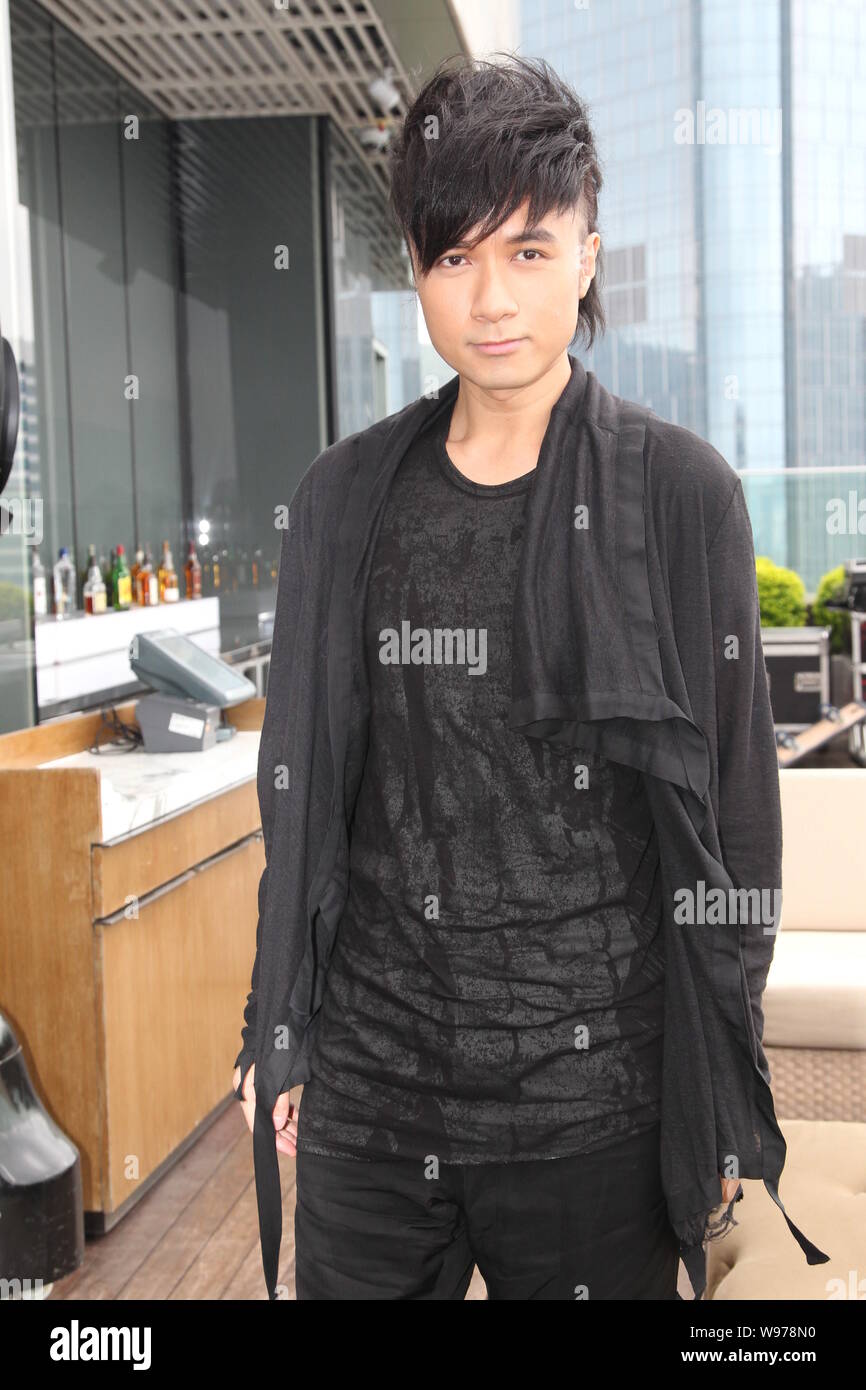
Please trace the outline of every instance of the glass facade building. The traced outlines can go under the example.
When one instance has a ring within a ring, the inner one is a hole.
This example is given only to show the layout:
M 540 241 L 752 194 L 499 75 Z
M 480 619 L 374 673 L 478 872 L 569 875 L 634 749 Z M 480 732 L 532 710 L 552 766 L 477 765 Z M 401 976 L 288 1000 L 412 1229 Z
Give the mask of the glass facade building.
M 811 5 L 802 0 L 616 0 L 583 6 L 560 0 L 524 0 L 520 7 L 519 52 L 548 59 L 588 102 L 602 160 L 600 226 L 606 258 L 604 295 L 609 327 L 585 361 L 609 388 L 704 436 L 743 474 L 758 551 L 798 570 L 811 591 L 824 571 L 866 547 L 866 543 L 827 529 L 827 503 L 854 488 L 866 500 L 866 177 L 866 8 L 857 0 Z

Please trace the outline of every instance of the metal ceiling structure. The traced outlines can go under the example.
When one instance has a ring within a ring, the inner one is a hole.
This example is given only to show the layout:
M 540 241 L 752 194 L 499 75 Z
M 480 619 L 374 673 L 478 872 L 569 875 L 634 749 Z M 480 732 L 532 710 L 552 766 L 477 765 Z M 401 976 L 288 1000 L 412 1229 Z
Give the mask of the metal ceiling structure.
M 418 88 L 423 67 L 450 52 L 467 51 L 462 30 L 447 0 L 402 0 L 397 12 L 390 0 L 376 7 L 367 0 L 139 0 L 132 6 L 125 0 L 39 0 L 40 5 L 151 103 L 160 114 L 171 120 L 325 114 L 341 129 L 384 192 L 387 187 L 385 153 L 362 144 L 360 132 L 387 118 L 368 91 L 369 84 L 387 71 L 400 99 L 389 115 L 398 122 Z M 68 92 L 65 104 L 68 116 L 73 94 Z M 81 119 L 94 118 L 87 109 Z

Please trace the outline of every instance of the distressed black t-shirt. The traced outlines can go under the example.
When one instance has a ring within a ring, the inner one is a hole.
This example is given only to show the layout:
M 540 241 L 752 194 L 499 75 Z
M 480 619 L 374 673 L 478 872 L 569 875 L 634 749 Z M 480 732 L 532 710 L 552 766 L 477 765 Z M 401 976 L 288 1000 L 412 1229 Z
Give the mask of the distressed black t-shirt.
M 512 605 L 520 558 L 524 508 L 533 473 L 496 486 L 471 482 L 452 463 L 445 445 L 450 418 L 440 419 L 417 439 L 396 473 L 375 545 L 363 626 L 371 705 L 369 746 L 350 832 L 349 893 L 331 957 L 311 1070 L 299 1110 L 299 1149 L 355 1158 L 403 1157 L 465 1163 L 552 1158 L 597 1149 L 655 1125 L 660 1118 L 664 969 L 657 841 L 641 772 L 591 752 L 548 744 L 509 730 Z

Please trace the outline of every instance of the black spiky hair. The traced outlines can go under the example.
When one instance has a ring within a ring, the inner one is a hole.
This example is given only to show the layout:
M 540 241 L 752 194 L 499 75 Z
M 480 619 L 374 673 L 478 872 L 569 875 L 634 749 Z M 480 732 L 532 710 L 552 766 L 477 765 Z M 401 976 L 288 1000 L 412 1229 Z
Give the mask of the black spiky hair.
M 476 241 L 490 235 L 528 199 L 528 225 L 537 225 L 548 212 L 564 213 L 576 208 L 584 221 L 583 237 L 598 230 L 598 197 L 603 179 L 586 105 L 545 60 L 502 54 L 505 62 L 458 57 L 444 60 L 419 92 L 389 150 L 390 208 L 423 276 L 450 247 L 467 240 L 469 229 L 478 226 Z M 596 257 L 596 273 L 581 303 L 577 329 L 589 347 L 606 326 L 599 289 L 603 270 L 601 247 Z

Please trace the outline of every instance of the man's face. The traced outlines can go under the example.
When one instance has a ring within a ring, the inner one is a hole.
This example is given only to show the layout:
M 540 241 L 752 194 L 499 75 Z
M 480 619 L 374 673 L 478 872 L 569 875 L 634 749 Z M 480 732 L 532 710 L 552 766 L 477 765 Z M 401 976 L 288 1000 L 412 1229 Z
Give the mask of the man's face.
M 467 235 L 466 242 L 446 249 L 425 277 L 418 274 L 414 248 L 410 248 L 417 290 L 432 343 L 441 357 L 459 374 L 488 390 L 513 388 L 539 378 L 566 351 L 574 336 L 580 302 L 592 281 L 600 238 L 597 232 L 584 237 L 582 216 L 577 212 L 546 214 L 536 228 L 527 228 L 528 200 L 491 235 L 470 248 L 474 229 Z M 509 350 L 499 353 L 486 351 L 479 345 L 518 339 Z

